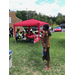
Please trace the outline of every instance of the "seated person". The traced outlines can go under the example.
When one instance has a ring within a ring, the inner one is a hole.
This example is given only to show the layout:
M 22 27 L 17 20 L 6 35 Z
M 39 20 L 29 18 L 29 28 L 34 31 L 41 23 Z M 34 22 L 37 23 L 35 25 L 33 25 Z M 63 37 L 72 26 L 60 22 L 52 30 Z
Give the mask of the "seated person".
M 22 32 L 20 32 L 19 35 L 20 38 L 22 38 Z
M 35 34 L 38 34 L 38 32 L 35 32 Z
M 22 36 L 24 39 L 24 31 L 22 31 Z
M 22 36 L 22 32 L 20 32 L 19 35 Z
M 32 28 L 30 31 L 30 36 L 33 35 L 35 34 L 32 32 Z M 31 38 L 30 41 L 35 39 L 33 38 Z
M 30 31 L 30 35 L 34 35 L 33 31 L 32 33 L 32 28 Z
M 19 35 L 17 31 L 16 32 L 16 36 L 15 34 L 16 40 L 15 42 L 17 42 L 17 39 L 19 39 Z
M 26 31 L 26 35 L 25 33 L 26 38 L 28 38 L 29 34 L 30 36 L 29 31 Z
M 29 40 L 30 42 L 30 38 L 27 37 L 30 36 L 29 30 L 28 32 L 27 30 L 25 35 L 26 37 L 27 42 Z M 27 41 L 27 39 L 28 39 L 28 40 Z

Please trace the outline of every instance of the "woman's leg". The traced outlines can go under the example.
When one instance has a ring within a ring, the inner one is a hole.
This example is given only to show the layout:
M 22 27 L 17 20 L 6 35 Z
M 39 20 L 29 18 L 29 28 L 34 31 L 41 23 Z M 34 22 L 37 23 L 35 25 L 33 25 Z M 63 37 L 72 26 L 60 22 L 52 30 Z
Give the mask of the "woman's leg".
M 47 61 L 47 67 L 43 69 L 45 70 L 49 70 L 50 68 L 49 61 Z
M 50 62 L 49 64 L 50 60 L 49 49 L 50 48 L 47 48 L 47 52 L 46 55 L 47 53 L 46 59 L 47 57 L 47 67 L 43 69 L 45 70 L 49 70 L 50 68 Z
M 48 60 L 47 63 L 47 67 L 50 68 L 50 65 Z
M 19 38 L 20 37 L 16 37 L 16 43 L 17 41 Z

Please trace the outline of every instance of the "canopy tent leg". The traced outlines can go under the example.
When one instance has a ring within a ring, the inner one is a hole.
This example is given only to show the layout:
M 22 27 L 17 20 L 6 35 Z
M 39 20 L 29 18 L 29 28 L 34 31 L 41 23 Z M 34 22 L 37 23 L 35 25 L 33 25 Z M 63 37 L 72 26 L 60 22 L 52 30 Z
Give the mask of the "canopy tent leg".
M 38 25 L 38 34 L 40 34 L 40 25 Z
M 39 43 L 40 45 L 40 36 L 39 38 L 40 32 L 40 25 L 38 25 L 38 31 Z
M 14 34 L 15 40 L 16 42 L 15 30 L 15 26 L 13 26 L 14 30 L 13 28 L 14 32 Z
M 29 28 L 29 34 L 30 32 L 30 26 Z

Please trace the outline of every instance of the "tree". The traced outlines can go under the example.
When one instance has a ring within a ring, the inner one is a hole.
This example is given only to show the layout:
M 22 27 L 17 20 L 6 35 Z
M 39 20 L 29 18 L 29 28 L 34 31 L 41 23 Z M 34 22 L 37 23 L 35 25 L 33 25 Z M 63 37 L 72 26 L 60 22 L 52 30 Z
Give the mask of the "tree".
M 29 19 L 33 18 L 36 14 L 36 11 L 30 11 L 32 10 L 28 11 L 28 19 Z
M 56 17 L 56 23 L 59 24 L 65 23 L 65 16 L 61 15 L 61 13 L 58 14 L 60 15 Z
M 65 23 L 65 17 L 63 15 L 62 20 L 61 24 L 62 23 Z
M 37 16 L 34 16 L 33 19 L 37 19 Z
M 48 23 L 53 25 L 53 22 L 51 18 L 49 21 L 50 22 Z
M 61 23 L 61 18 L 59 16 L 56 20 L 56 22 L 59 26 Z
M 60 13 L 58 13 L 57 16 L 62 16 L 62 14 Z
M 64 23 L 65 23 L 65 15 L 63 15 L 60 13 L 58 13 L 56 17 L 54 16 L 55 17 L 45 15 L 40 13 L 38 14 L 37 15 L 36 11 L 30 11 L 32 10 L 27 11 L 23 10 L 24 11 L 18 11 L 16 12 L 16 16 L 22 20 L 23 22 L 23 20 L 27 20 L 27 17 L 29 19 L 34 18 L 34 19 L 42 21 L 47 22 L 53 25 L 54 24 L 59 24 L 57 25 Z M 28 12 L 28 16 L 27 14 Z
M 45 15 L 43 15 L 43 18 L 42 18 L 44 22 L 48 22 L 47 16 Z
M 21 12 L 17 10 L 16 15 L 16 16 L 22 20 L 22 16 Z
M 54 24 L 56 24 L 55 20 L 53 23 Z
M 50 18 L 53 20 L 51 21 L 55 22 L 56 21 L 56 17 L 55 16 Z
M 27 20 L 27 12 L 23 10 L 24 11 L 21 11 L 22 18 L 23 22 L 25 20 Z

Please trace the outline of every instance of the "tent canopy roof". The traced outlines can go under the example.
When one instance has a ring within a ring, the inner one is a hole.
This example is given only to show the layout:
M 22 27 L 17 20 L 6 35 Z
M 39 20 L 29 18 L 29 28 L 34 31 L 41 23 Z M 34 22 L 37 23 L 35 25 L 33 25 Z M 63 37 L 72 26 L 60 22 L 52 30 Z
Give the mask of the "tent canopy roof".
M 50 24 L 42 21 L 41 21 L 33 19 L 29 19 L 31 20 L 26 20 L 21 22 L 15 23 L 14 26 L 26 26 L 27 27 L 38 26 L 38 25 L 43 26 L 44 24 L 48 24 L 48 25 Z
M 34 19 L 29 19 L 31 20 L 27 20 L 20 22 L 16 23 L 13 25 L 14 29 L 14 36 L 15 34 L 15 27 L 18 26 L 24 26 L 29 27 L 29 31 L 30 31 L 30 27 L 37 26 L 38 28 L 38 34 L 40 34 L 40 26 L 44 26 L 42 25 L 47 24 L 49 25 L 49 23 L 48 23 Z M 16 36 L 15 39 L 16 41 Z

